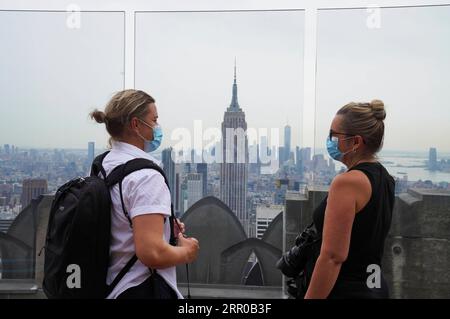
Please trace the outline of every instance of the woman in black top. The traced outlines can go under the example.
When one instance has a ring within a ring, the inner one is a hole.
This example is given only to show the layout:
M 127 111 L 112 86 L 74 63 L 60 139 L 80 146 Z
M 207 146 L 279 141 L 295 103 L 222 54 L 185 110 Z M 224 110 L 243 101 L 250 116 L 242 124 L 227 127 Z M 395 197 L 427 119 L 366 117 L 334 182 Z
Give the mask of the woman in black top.
M 349 103 L 340 109 L 333 120 L 327 142 L 327 149 L 333 159 L 340 161 L 348 167 L 347 171 L 336 176 L 330 185 L 329 194 L 315 210 L 313 217 L 316 228 L 322 232 L 322 244 L 305 298 L 389 298 L 389 293 L 381 271 L 381 264 L 385 239 L 389 231 L 394 203 L 394 180 L 376 158 L 376 153 L 381 149 L 384 135 L 384 120 L 386 116 L 383 102 L 375 100 L 370 103 Z

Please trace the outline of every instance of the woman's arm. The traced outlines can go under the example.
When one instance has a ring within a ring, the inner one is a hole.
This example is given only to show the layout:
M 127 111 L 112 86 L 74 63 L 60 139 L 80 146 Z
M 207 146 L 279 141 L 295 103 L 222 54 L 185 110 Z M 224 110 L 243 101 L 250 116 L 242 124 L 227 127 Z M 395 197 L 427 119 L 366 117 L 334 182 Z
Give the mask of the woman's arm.
M 133 225 L 134 239 L 136 254 L 139 260 L 148 267 L 156 269 L 161 269 L 185 263 L 189 263 L 196 259 L 199 247 L 198 242 L 195 238 L 184 238 L 182 233 L 179 233 L 178 240 L 178 246 L 172 246 L 163 239 L 164 221 L 164 216 L 161 214 L 156 214 L 146 214 L 137 216 L 132 219 Z
M 323 231 L 322 236 L 322 244 L 320 254 L 316 262 L 311 281 L 304 299 L 312 299 L 327 298 L 329 294 L 334 286 L 340 271 L 342 263 L 347 259 L 348 254 L 353 223 L 356 212 L 367 203 L 370 198 L 371 192 L 371 187 L 369 181 L 362 172 L 352 171 L 336 176 L 330 187 L 325 214 Z

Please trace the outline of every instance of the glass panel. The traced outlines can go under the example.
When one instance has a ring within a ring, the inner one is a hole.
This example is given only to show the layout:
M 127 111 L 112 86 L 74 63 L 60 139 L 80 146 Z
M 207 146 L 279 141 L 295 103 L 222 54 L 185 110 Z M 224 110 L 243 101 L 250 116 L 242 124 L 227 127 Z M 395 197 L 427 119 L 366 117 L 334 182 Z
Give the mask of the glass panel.
M 28 12 L 0 11 L 0 41 L 2 45 L 0 52 L 0 225 L 0 271 L 2 279 L 42 278 L 43 264 L 35 265 L 35 256 L 45 240 L 45 233 L 36 234 L 37 228 L 46 226 L 48 213 L 51 197 L 39 196 L 53 193 L 60 186 L 74 177 L 86 175 L 94 155 L 106 147 L 107 138 L 104 128 L 95 124 L 87 115 L 95 108 L 102 108 L 113 92 L 123 89 L 124 77 L 124 13 L 83 12 L 79 13 L 53 12 Z
M 301 144 L 300 128 L 303 93 L 303 35 L 304 13 L 300 11 L 258 12 L 136 13 L 136 87 L 147 91 L 155 98 L 161 123 L 165 135 L 162 152 L 153 154 L 162 158 L 172 186 L 172 197 L 177 213 L 187 225 L 187 234 L 199 238 L 201 247 L 199 259 L 189 267 L 191 283 L 212 285 L 204 297 L 209 297 L 217 293 L 225 298 L 248 295 L 242 285 L 265 286 L 255 297 L 269 296 L 280 297 L 281 273 L 274 266 L 283 249 L 283 217 L 286 193 L 299 188 L 301 177 L 297 170 L 296 147 Z M 178 281 L 186 282 L 186 270 L 182 266 L 178 270 Z M 227 290 L 226 285 L 239 285 L 233 292 Z M 240 135 L 239 131 L 248 133 Z

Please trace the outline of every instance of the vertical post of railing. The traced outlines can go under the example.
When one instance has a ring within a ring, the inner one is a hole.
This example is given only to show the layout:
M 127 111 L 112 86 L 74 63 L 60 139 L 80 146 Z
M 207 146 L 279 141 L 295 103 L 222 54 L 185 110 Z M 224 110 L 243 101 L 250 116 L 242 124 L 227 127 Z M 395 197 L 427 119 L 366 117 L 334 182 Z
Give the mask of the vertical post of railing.
M 125 20 L 124 24 L 125 30 L 125 47 L 124 49 L 125 59 L 124 88 L 135 88 L 135 15 L 136 11 L 128 8 L 125 12 Z
M 311 7 L 306 7 L 305 14 L 305 25 L 304 58 L 304 94 L 302 135 L 301 139 L 303 147 L 315 147 L 315 114 L 316 92 L 316 69 L 317 37 L 317 8 L 313 6 Z

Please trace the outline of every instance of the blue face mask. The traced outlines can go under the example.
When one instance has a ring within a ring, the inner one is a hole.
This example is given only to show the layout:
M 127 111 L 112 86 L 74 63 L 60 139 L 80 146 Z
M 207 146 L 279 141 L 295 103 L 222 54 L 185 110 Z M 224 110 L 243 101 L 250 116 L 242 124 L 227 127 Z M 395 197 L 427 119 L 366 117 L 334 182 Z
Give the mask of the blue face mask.
M 161 145 L 163 134 L 160 125 L 155 125 L 157 126 L 153 127 L 153 140 L 151 141 L 145 141 L 145 149 L 143 149 L 147 152 L 152 152 L 159 148 L 160 144 Z
M 145 138 L 138 132 L 138 134 L 144 141 L 144 151 L 148 153 L 148 152 L 152 152 L 159 148 L 161 144 L 163 135 L 161 127 L 157 124 L 153 127 L 148 124 L 144 121 L 139 119 L 140 121 L 149 127 L 152 128 L 153 132 L 153 140 L 148 140 Z
M 350 152 L 351 152 L 351 150 L 347 152 L 343 153 L 339 150 L 338 143 L 339 142 L 338 138 L 335 137 L 330 139 L 330 137 L 328 137 L 326 142 L 327 148 L 328 154 L 329 152 L 330 157 L 337 161 L 341 161 L 344 155 Z M 350 138 L 345 138 L 348 139 Z
M 335 160 L 340 161 L 343 155 L 342 154 L 338 147 L 338 140 L 336 139 L 330 139 L 330 137 L 328 137 L 326 142 L 327 150 L 331 158 Z

